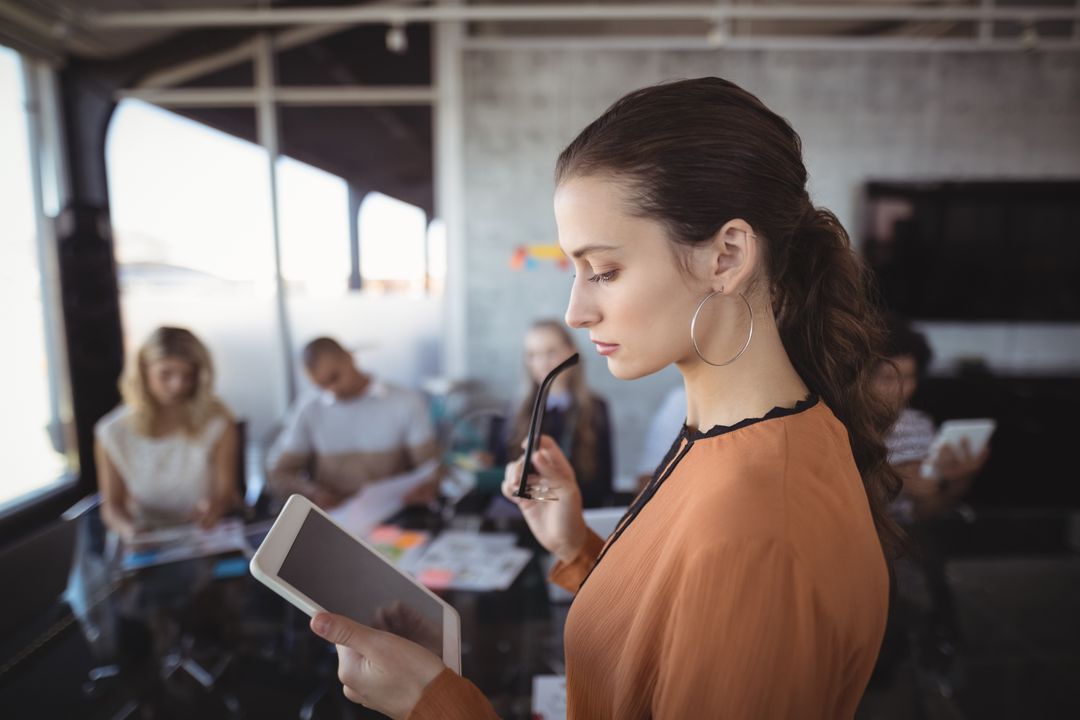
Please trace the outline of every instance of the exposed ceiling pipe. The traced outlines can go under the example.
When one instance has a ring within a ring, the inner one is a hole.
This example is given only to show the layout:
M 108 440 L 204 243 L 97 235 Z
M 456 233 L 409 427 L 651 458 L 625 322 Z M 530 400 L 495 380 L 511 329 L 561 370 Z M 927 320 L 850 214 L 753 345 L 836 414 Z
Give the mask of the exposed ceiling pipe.
M 100 42 L 82 32 L 82 26 L 77 18 L 54 17 L 6 0 L 0 0 L 0 19 L 8 26 L 3 28 L 4 33 L 31 45 L 41 54 L 48 55 L 52 61 L 61 57 L 65 48 L 69 48 L 79 53 L 91 55 L 101 53 L 104 49 Z
M 538 50 L 561 49 L 590 50 L 759 50 L 880 51 L 913 52 L 1062 51 L 1080 51 L 1080 39 L 1058 38 L 1000 38 L 987 42 L 974 38 L 900 37 L 786 36 L 726 37 L 719 44 L 715 38 L 703 35 L 673 35 L 669 36 L 636 36 L 614 37 L 580 36 L 488 36 L 466 38 L 462 43 L 463 48 L 469 50 Z
M 686 20 L 889 21 L 960 21 L 981 22 L 1006 21 L 1025 23 L 1054 20 L 1080 22 L 1080 9 L 1073 7 L 966 7 L 910 5 L 776 5 L 766 6 L 711 4 L 654 4 L 602 5 L 598 4 L 534 5 L 507 4 L 414 6 L 370 5 L 347 7 L 267 7 L 244 9 L 186 9 L 85 13 L 82 20 L 98 28 L 156 28 L 388 23 L 498 21 L 508 22 L 610 20 Z
M 257 43 L 254 38 L 242 42 L 232 48 L 191 60 L 151 73 L 138 83 L 138 87 L 151 88 L 173 87 L 244 62 L 251 62 L 255 54 Z M 349 25 L 305 25 L 280 32 L 272 38 L 271 43 L 275 52 L 280 52 L 307 44 L 348 29 Z
M 333 86 L 277 86 L 268 91 L 271 99 L 276 105 L 311 106 L 321 107 L 371 105 L 375 106 L 430 105 L 436 100 L 435 90 L 427 86 Z M 116 92 L 116 100 L 135 99 L 166 107 L 250 107 L 258 104 L 260 96 L 256 89 L 249 87 L 227 88 L 142 88 Z

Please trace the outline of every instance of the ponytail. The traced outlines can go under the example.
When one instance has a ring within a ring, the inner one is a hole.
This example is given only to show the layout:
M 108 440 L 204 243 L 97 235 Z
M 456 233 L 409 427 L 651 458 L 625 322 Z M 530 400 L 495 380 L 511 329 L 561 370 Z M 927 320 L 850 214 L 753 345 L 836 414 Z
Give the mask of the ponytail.
M 869 299 L 870 280 L 865 266 L 853 249 L 848 234 L 832 212 L 823 208 L 815 208 L 807 202 L 806 208 L 773 271 L 773 303 L 780 336 L 793 365 L 809 388 L 823 399 L 847 429 L 854 458 L 864 484 L 874 522 L 887 557 L 894 560 L 903 545 L 901 530 L 887 512 L 887 506 L 898 492 L 902 481 L 888 462 L 883 437 L 896 419 L 890 406 L 872 390 L 871 377 L 880 357 L 884 333 L 880 315 Z

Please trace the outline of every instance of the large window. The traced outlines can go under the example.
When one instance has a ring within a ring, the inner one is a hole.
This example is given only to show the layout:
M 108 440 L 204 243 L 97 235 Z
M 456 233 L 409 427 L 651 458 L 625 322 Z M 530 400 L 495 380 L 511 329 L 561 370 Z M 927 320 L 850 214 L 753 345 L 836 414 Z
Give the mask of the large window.
M 290 296 L 336 297 L 347 292 L 351 265 L 349 243 L 348 187 L 344 179 L 284 156 L 278 161 L 279 207 L 282 247 L 282 271 Z
M 0 361 L 0 435 L 2 439 L 4 471 L 0 484 L 0 513 L 64 482 L 70 462 L 64 450 L 74 445 L 69 441 L 71 426 L 62 353 L 60 349 L 55 280 L 55 257 L 47 230 L 50 219 L 46 214 L 45 202 L 56 194 L 43 186 L 42 173 L 33 171 L 43 156 L 40 139 L 31 131 L 38 119 L 27 114 L 27 74 L 18 53 L 0 46 L 0 208 L 0 333 L 4 346 Z
M 239 417 L 248 423 L 249 436 L 260 437 L 270 430 L 286 404 L 284 364 L 276 306 L 274 254 L 266 156 L 261 147 L 136 100 L 121 102 L 111 122 L 106 148 L 111 214 L 119 272 L 124 340 L 129 357 L 155 327 L 166 325 L 186 326 L 206 343 L 216 364 L 216 391 Z

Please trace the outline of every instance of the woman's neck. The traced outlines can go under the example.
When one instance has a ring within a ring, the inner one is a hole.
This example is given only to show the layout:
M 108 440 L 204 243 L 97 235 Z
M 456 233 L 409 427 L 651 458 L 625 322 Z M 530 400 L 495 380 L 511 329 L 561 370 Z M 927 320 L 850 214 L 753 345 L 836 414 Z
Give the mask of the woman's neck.
M 152 437 L 163 437 L 175 433 L 182 427 L 183 421 L 183 409 L 179 407 L 162 407 L 158 409 L 153 418 L 150 429 Z
M 696 354 L 679 365 L 687 391 L 687 423 L 690 428 L 705 431 L 719 425 L 729 426 L 747 418 L 762 417 L 775 407 L 789 407 L 808 396 L 809 391 L 791 363 L 781 341 L 771 311 L 755 312 L 755 325 L 752 341 L 743 354 L 728 366 L 714 367 L 700 360 Z

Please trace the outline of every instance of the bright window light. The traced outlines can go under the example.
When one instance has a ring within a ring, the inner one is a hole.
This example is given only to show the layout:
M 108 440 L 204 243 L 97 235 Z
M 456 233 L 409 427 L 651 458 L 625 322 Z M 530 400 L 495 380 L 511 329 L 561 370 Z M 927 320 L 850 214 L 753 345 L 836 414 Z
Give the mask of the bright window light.
M 422 209 L 378 192 L 371 192 L 364 199 L 359 209 L 360 255 L 361 274 L 370 289 L 422 289 L 424 285 L 427 229 L 426 214 Z
M 14 51 L 0 46 L 0 203 L 0 304 L 5 310 L 0 316 L 0 337 L 4 338 L 4 357 L 0 374 L 0 397 L 4 398 L 0 415 L 0 435 L 3 439 L 5 472 L 0 487 L 0 511 L 57 483 L 68 467 L 60 447 L 62 434 L 53 415 L 49 378 L 49 361 L 46 342 L 45 306 L 38 250 L 39 243 L 31 169 L 30 145 L 20 57 Z

